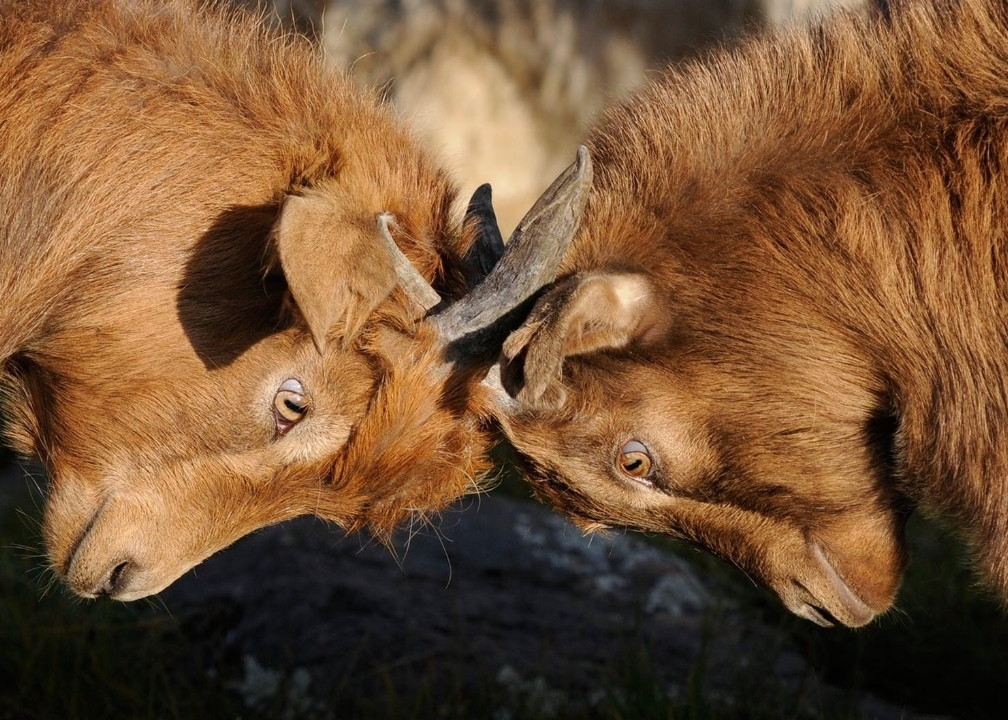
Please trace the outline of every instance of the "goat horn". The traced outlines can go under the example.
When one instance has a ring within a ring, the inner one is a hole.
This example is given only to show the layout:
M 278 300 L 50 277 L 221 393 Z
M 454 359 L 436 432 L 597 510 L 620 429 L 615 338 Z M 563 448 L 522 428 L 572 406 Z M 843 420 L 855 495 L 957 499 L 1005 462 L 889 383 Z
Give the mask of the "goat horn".
M 466 213 L 466 222 L 475 222 L 478 229 L 477 238 L 467 254 L 466 265 L 472 270 L 467 277 L 469 288 L 474 287 L 488 275 L 503 254 L 505 248 L 492 203 L 492 190 L 490 184 L 484 183 L 472 194 Z
M 393 263 L 396 274 L 400 281 L 400 285 L 410 300 L 422 308 L 426 312 L 440 303 L 442 299 L 404 254 L 392 238 L 391 229 L 396 226 L 396 221 L 393 215 L 387 212 L 380 212 L 377 217 L 377 224 L 380 238 L 386 246 Z
M 558 177 L 535 203 L 513 232 L 501 256 L 484 279 L 464 297 L 431 319 L 447 346 L 454 346 L 446 355 L 470 356 L 482 352 L 495 352 L 503 338 L 498 336 L 512 328 L 508 322 L 541 288 L 555 279 L 558 267 L 572 240 L 583 213 L 592 179 L 592 167 L 589 152 L 585 146 L 579 146 L 577 160 Z M 489 189 L 485 200 L 489 205 Z

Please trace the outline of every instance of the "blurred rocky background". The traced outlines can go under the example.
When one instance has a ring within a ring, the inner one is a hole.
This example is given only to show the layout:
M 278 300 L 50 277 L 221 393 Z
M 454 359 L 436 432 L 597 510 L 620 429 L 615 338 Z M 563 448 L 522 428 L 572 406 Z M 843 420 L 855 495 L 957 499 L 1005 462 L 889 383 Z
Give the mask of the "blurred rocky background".
M 445 512 L 436 525 L 403 529 L 387 549 L 365 535 L 349 535 L 310 517 L 258 531 L 202 564 L 155 598 L 127 604 L 104 601 L 82 603 L 54 584 L 41 555 L 38 508 L 45 480 L 29 467 L 27 477 L 9 457 L 0 462 L 0 720 L 146 719 L 155 720 L 794 720 L 917 720 L 1003 718 L 1003 679 L 1008 669 L 1008 628 L 998 605 L 970 591 L 970 577 L 958 546 L 927 525 L 912 528 L 915 556 L 897 609 L 865 630 L 823 629 L 788 615 L 774 598 L 704 553 L 657 538 L 618 533 L 587 538 L 548 508 L 530 501 L 517 478 Z

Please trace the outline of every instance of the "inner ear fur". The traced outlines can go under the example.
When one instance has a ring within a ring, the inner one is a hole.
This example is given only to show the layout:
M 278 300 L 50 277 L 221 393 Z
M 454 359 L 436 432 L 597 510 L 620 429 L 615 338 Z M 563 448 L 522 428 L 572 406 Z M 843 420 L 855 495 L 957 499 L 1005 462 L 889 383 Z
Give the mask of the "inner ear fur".
M 627 273 L 593 274 L 573 276 L 555 285 L 538 300 L 526 321 L 508 337 L 503 346 L 503 352 L 508 361 L 521 363 L 523 379 L 515 398 L 527 406 L 540 408 L 559 407 L 567 400 L 562 383 L 563 364 L 566 357 L 622 348 L 628 345 L 649 327 L 653 292 L 650 284 L 642 275 Z
M 375 308 L 391 294 L 398 281 L 391 260 L 378 241 L 374 216 L 349 217 L 331 196 L 308 190 L 303 195 L 288 195 L 272 231 L 277 255 L 294 303 L 311 331 L 316 346 L 322 353 L 328 338 L 341 337 L 345 346 L 352 343 Z

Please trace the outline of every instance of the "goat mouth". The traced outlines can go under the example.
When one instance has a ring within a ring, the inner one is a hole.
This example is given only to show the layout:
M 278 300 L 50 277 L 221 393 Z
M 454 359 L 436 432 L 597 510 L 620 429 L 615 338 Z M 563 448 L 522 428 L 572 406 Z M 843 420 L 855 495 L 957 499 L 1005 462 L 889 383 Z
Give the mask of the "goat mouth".
M 75 539 L 59 568 L 61 574 L 64 578 L 68 576 L 71 570 L 73 563 L 85 540 L 107 507 L 109 500 L 105 498 L 86 522 Z
M 819 543 L 813 540 L 810 544 L 811 554 L 823 576 L 827 581 L 835 597 L 840 603 L 846 617 L 838 621 L 842 624 L 853 627 L 864 625 L 874 618 L 877 612 L 866 603 L 840 574 Z M 837 625 L 838 617 L 818 606 L 807 605 L 812 614 L 816 614 L 820 619 Z M 810 617 L 815 622 L 819 622 Z
M 823 627 L 832 627 L 843 624 L 834 617 L 830 612 L 819 606 L 811 604 L 805 603 L 795 610 L 795 614 Z

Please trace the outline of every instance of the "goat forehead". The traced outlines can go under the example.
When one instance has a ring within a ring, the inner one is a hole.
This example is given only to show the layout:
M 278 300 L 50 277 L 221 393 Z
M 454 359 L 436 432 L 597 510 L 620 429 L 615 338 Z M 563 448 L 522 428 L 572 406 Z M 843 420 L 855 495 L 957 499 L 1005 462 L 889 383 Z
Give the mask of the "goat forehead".
M 653 427 L 654 432 L 679 433 L 696 423 L 708 413 L 710 402 L 702 392 L 702 385 L 695 387 L 684 372 L 658 363 L 649 358 L 631 358 L 617 357 L 610 363 L 574 366 L 573 362 L 565 386 L 569 388 L 570 403 L 559 414 L 585 432 L 618 434 L 632 433 L 638 428 Z

